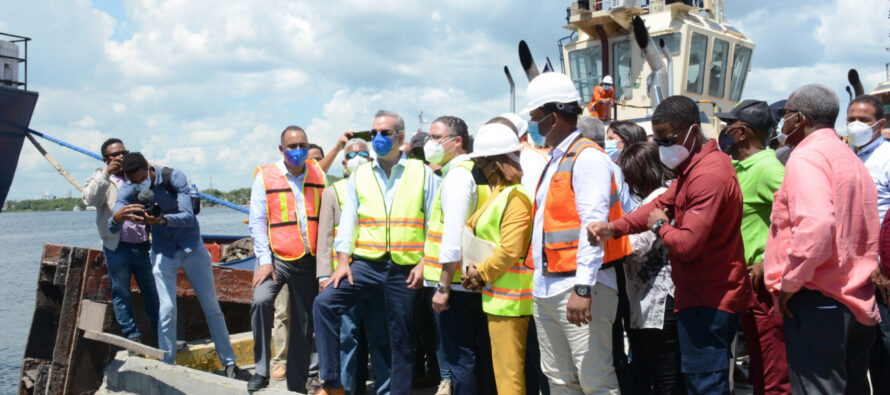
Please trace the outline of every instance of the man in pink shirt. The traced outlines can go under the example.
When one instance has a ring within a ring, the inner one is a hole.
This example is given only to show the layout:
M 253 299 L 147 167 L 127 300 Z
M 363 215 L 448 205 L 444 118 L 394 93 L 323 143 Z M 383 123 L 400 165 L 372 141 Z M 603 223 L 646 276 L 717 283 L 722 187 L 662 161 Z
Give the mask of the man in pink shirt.
M 783 316 L 790 380 L 793 393 L 857 394 L 870 392 L 867 377 L 868 351 L 874 336 L 874 325 L 880 320 L 870 276 L 877 265 L 879 222 L 877 216 L 877 192 L 869 172 L 858 158 L 840 139 L 833 129 L 839 110 L 838 99 L 832 91 L 824 86 L 812 84 L 801 87 L 792 93 L 780 114 L 779 140 L 796 147 L 787 163 L 783 183 L 776 193 L 771 218 L 771 227 L 764 258 L 765 284 L 777 300 L 779 310 Z

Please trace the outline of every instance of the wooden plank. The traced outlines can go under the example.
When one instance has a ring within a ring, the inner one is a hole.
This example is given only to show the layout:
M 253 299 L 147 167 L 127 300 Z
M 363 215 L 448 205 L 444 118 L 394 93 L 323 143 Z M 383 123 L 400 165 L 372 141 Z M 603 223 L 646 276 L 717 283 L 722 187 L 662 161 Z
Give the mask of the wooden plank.
M 59 319 L 59 324 L 51 366 L 49 370 L 46 393 L 53 394 L 65 392 L 67 378 L 69 371 L 70 359 L 76 334 L 77 315 L 81 298 L 83 271 L 86 262 L 87 250 L 83 248 L 71 247 L 66 246 L 61 249 L 58 266 L 59 270 L 55 275 L 54 283 L 59 283 L 60 273 L 65 280 L 63 296 Z M 64 275 L 62 270 L 65 266 Z
M 124 348 L 138 354 L 145 355 L 155 359 L 162 360 L 165 354 L 165 352 L 161 350 L 147 346 L 141 343 L 136 342 L 123 337 L 107 333 L 94 331 L 95 330 L 85 330 L 83 336 L 84 338 L 101 342 Z

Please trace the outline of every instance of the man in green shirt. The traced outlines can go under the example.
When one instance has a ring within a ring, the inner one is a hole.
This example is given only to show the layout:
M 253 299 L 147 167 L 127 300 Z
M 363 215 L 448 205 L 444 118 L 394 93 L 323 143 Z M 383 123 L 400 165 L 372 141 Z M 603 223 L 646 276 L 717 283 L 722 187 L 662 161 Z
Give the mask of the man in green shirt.
M 774 151 L 765 147 L 769 136 L 777 125 L 766 101 L 744 100 L 729 112 L 715 114 L 728 125 L 720 133 L 718 142 L 722 151 L 732 156 L 743 198 L 741 230 L 746 260 L 756 296 L 750 308 L 742 315 L 741 324 L 750 355 L 750 380 L 755 393 L 790 393 L 782 318 L 772 313 L 774 308 L 772 300 L 763 283 L 763 257 L 770 226 L 770 219 L 774 194 L 781 186 L 784 176 L 784 167 L 777 159 Z

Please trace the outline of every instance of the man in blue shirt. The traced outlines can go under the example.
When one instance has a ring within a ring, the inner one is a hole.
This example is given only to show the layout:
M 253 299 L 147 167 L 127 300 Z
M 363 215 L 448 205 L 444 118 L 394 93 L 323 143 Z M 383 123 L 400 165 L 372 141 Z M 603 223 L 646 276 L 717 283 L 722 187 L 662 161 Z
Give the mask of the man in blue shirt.
M 218 354 L 228 377 L 236 378 L 242 375 L 235 364 L 236 360 L 222 311 L 219 306 L 213 277 L 211 257 L 201 238 L 199 226 L 192 207 L 187 177 L 179 170 L 171 170 L 169 188 L 163 184 L 162 167 L 150 166 L 141 153 L 136 152 L 125 155 L 121 164 L 127 180 L 119 191 L 114 211 L 118 212 L 125 207 L 132 208 L 157 206 L 154 210 L 130 210 L 123 219 L 150 226 L 152 239 L 151 258 L 159 299 L 158 343 L 160 349 L 166 352 L 164 362 L 172 364 L 175 358 L 176 346 L 176 283 L 178 270 L 182 269 L 189 280 L 205 315 Z M 116 234 L 122 229 L 118 218 L 112 217 L 108 223 L 108 230 Z

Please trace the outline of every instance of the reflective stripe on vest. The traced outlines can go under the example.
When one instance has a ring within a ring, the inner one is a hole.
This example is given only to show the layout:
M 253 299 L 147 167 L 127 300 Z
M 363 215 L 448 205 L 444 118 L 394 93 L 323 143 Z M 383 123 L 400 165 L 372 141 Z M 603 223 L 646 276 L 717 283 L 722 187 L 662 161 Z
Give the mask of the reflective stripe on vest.
M 423 162 L 415 159 L 408 159 L 393 200 L 387 213 L 383 192 L 377 181 L 372 162 L 359 166 L 354 175 L 358 200 L 357 214 L 358 218 L 358 230 L 355 234 L 353 254 L 368 259 L 381 259 L 388 251 L 394 263 L 401 265 L 414 265 L 422 261 L 425 231 L 424 227 L 426 218 L 424 211 L 424 185 L 426 177 L 426 167 Z
M 293 190 L 277 164 L 271 164 L 260 167 L 255 170 L 255 178 L 257 173 L 261 173 L 264 188 L 266 195 L 267 227 L 271 251 L 281 260 L 290 261 L 302 258 L 307 252 L 315 256 L 317 241 L 318 213 L 322 194 L 326 184 L 324 173 L 314 160 L 307 160 L 305 164 L 305 171 L 302 188 L 303 194 L 303 204 L 307 221 L 306 226 L 309 245 L 309 252 L 305 249 L 299 218 L 296 212 L 298 208 Z
M 342 211 L 343 203 L 343 196 L 345 192 L 348 178 L 344 178 L 335 182 L 331 185 L 337 198 L 339 207 Z M 338 254 L 333 247 L 333 243 L 337 236 L 339 223 L 334 223 L 333 225 L 331 254 L 332 270 L 336 270 L 338 263 Z
M 520 259 L 510 269 L 495 280 L 490 286 L 482 288 L 482 308 L 484 312 L 494 315 L 512 317 L 528 316 L 532 314 L 534 301 L 533 294 L 533 282 L 534 270 L 525 266 Z M 505 187 L 484 210 L 478 220 L 474 229 L 476 236 L 499 245 L 500 241 L 500 230 L 501 222 L 512 192 L 517 191 L 523 194 L 531 200 L 530 196 L 521 184 Z M 532 227 L 531 218 L 527 226 Z
M 423 275 L 426 280 L 434 282 L 438 282 L 441 278 L 442 266 L 439 262 L 439 255 L 442 238 L 442 234 L 444 227 L 444 214 L 442 210 L 441 199 L 442 189 L 445 173 L 443 180 L 438 189 L 429 216 L 429 222 L 424 250 L 423 265 L 424 263 Z M 468 215 L 474 213 L 485 201 L 488 197 L 490 193 L 490 187 L 485 184 L 477 184 L 476 188 L 477 206 L 468 208 Z M 465 160 L 454 164 L 453 166 L 465 169 L 472 174 L 475 163 L 470 160 Z M 458 266 L 452 279 L 452 283 L 460 283 L 462 274 L 460 267 Z M 449 171 L 453 167 L 449 167 Z
M 575 195 L 572 185 L 572 170 L 578 156 L 584 149 L 593 148 L 605 152 L 596 143 L 586 138 L 579 136 L 572 144 L 560 161 L 549 186 L 545 203 L 543 219 L 543 248 L 542 255 L 546 261 L 546 273 L 558 275 L 572 275 L 577 267 L 577 252 L 581 227 L 581 223 L 575 204 L 566 204 L 566 202 L 575 202 Z M 608 240 L 605 244 L 603 264 L 609 264 L 624 258 L 632 253 L 628 236 Z M 610 194 L 610 204 L 608 220 L 612 222 L 624 216 L 616 181 L 614 175 L 611 177 Z

